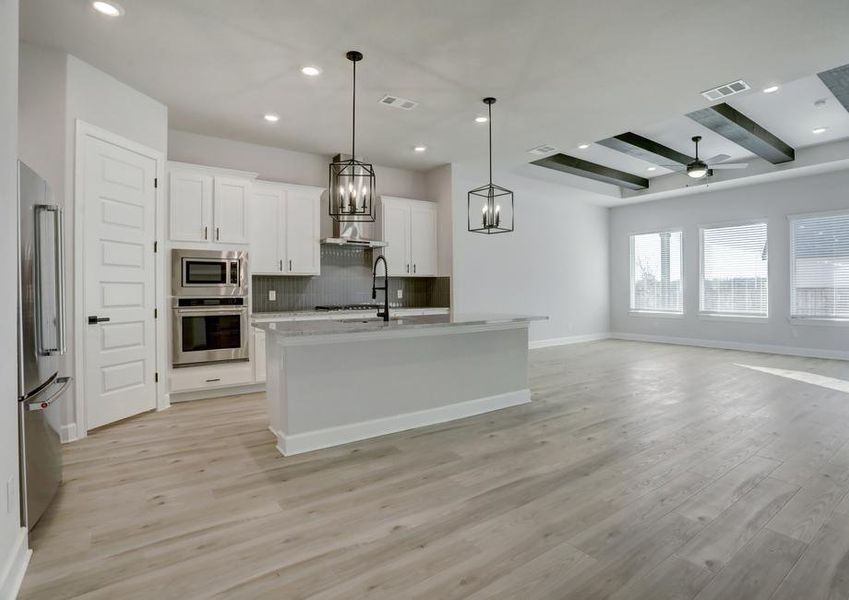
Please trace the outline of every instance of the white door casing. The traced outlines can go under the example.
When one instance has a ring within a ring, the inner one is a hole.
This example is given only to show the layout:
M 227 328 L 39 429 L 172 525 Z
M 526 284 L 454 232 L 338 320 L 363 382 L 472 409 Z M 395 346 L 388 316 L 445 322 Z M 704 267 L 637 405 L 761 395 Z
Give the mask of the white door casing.
M 78 141 L 81 180 L 78 184 L 76 202 L 82 205 L 83 223 L 82 257 L 77 259 L 77 267 L 83 269 L 83 315 L 110 319 L 105 322 L 90 324 L 85 320 L 76 323 L 76 330 L 83 339 L 84 359 L 85 429 L 92 429 L 157 407 L 157 386 L 155 380 L 157 366 L 155 309 L 156 305 L 156 269 L 153 249 L 156 238 L 156 193 L 157 159 L 89 135 L 83 135 Z

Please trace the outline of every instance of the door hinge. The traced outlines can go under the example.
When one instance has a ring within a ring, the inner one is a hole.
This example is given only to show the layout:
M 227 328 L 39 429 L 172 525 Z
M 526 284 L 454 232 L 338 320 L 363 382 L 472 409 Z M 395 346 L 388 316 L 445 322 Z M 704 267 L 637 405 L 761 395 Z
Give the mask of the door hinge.
M 158 383 L 159 379 L 159 375 L 157 371 L 155 374 L 155 382 Z
M 158 178 L 154 178 L 154 187 L 155 189 L 158 188 Z
M 154 310 L 154 318 L 157 319 L 158 317 L 158 310 L 156 307 Z

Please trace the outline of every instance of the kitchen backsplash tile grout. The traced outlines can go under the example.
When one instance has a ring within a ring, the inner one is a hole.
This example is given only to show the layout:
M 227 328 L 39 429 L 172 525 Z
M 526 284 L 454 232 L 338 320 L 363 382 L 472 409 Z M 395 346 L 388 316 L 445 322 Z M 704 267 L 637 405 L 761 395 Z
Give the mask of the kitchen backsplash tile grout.
M 365 303 L 374 302 L 371 298 L 372 270 L 372 252 L 361 248 L 339 248 L 322 246 L 321 251 L 321 275 L 312 277 L 296 276 L 253 276 L 252 281 L 253 312 L 275 312 L 293 310 L 309 310 L 318 305 Z M 390 304 L 397 307 L 448 307 L 450 300 L 450 277 L 409 278 L 393 276 L 390 280 Z M 270 290 L 276 291 L 276 300 L 270 302 L 267 295 Z M 398 289 L 403 290 L 401 299 L 396 298 Z

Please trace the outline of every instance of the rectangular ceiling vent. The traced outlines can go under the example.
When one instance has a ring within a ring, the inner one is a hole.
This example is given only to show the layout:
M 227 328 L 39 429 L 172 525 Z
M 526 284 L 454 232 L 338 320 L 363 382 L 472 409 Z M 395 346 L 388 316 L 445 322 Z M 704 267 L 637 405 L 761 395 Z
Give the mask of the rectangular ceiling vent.
M 380 103 L 389 106 L 405 110 L 411 110 L 417 106 L 418 106 L 418 102 L 400 97 L 386 94 L 384 97 L 380 99 Z
M 544 156 L 552 153 L 558 150 L 557 148 L 550 145 L 545 144 L 532 148 L 528 150 L 529 153 L 535 155 Z
M 750 89 L 750 85 L 742 80 L 737 80 L 702 92 L 701 95 L 711 102 L 725 98 Z

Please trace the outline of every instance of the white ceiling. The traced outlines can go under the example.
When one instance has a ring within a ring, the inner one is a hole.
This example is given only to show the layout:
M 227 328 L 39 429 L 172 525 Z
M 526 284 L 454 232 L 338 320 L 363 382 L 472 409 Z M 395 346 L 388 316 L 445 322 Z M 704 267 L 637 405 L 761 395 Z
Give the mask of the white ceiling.
M 343 54 L 354 47 L 366 55 L 359 69 L 358 153 L 379 164 L 420 170 L 451 161 L 479 161 L 486 153 L 486 127 L 472 121 L 483 109 L 480 98 L 494 94 L 496 159 L 500 166 L 516 168 L 535 158 L 526 151 L 545 142 L 577 156 L 576 145 L 631 130 L 690 154 L 689 137 L 698 132 L 705 137 L 704 156 L 722 152 L 741 158 L 741 150 L 679 115 L 707 106 L 699 91 L 742 77 L 758 90 L 770 84 L 787 82 L 846 63 L 849 56 L 849 3 L 844 0 L 715 0 L 708 4 L 700 0 L 463 0 L 374 0 L 354 2 L 319 0 L 120 0 L 127 14 L 112 21 L 93 12 L 86 0 L 27 0 L 21 5 L 22 37 L 28 41 L 54 46 L 77 56 L 167 104 L 172 128 L 322 154 L 348 151 L 350 140 L 350 65 Z M 764 99 L 754 92 L 731 103 L 745 112 L 755 103 L 764 127 L 780 129 L 789 144 L 804 143 L 813 118 L 799 117 L 818 81 L 802 82 Z M 647 164 L 594 145 L 586 151 L 586 158 L 646 175 Z M 377 104 L 386 92 L 421 102 L 414 111 L 404 111 Z M 831 101 L 828 113 L 837 133 L 847 123 Z M 323 75 L 307 80 L 298 70 L 304 64 L 320 65 Z M 272 126 L 261 119 L 268 110 L 282 114 L 281 122 Z M 413 154 L 413 144 L 428 145 L 425 154 Z

